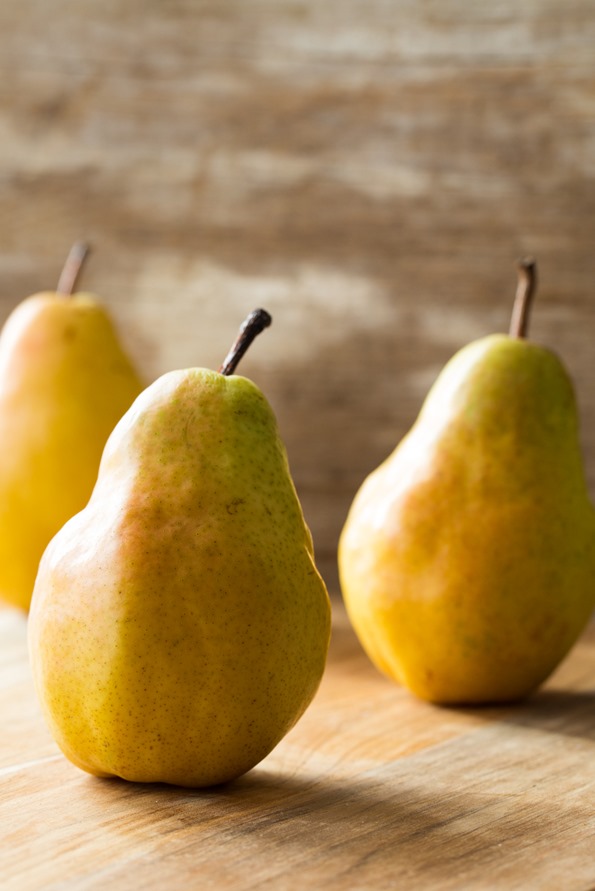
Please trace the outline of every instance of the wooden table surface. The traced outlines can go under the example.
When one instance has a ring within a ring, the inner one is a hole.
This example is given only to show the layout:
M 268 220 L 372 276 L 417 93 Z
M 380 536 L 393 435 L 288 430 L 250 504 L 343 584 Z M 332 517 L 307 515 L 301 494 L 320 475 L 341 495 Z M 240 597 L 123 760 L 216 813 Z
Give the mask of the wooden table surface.
M 447 359 L 467 341 L 507 327 L 517 256 L 533 252 L 539 261 L 540 284 L 532 328 L 535 338 L 557 349 L 576 382 L 590 491 L 595 495 L 595 387 L 593 373 L 595 250 L 595 8 L 592 0 L 497 0 L 491 3 L 360 0 L 172 0 L 168 3 L 4 0 L 0 9 L 0 321 L 27 294 L 53 286 L 72 240 L 87 237 L 95 247 L 81 284 L 99 295 L 116 319 L 126 346 L 148 381 L 175 366 L 219 365 L 244 315 L 256 305 L 267 306 L 275 321 L 241 365 L 273 403 L 324 576 L 336 588 L 336 544 L 349 505 L 363 477 L 387 455 L 415 419 L 428 388 Z M 595 630 L 590 630 L 543 692 L 524 707 L 476 710 L 440 710 L 416 701 L 369 666 L 338 607 L 331 656 L 319 695 L 300 723 L 259 768 L 228 788 L 203 793 L 102 781 L 81 774 L 60 756 L 42 724 L 27 668 L 24 619 L 6 610 L 0 614 L 0 888 L 4 891 L 227 889 L 542 889 L 581 891 L 595 887 Z
M 377 673 L 360 650 L 339 603 L 335 600 L 334 629 L 328 668 L 316 699 L 301 721 L 264 762 L 239 781 L 219 789 L 200 791 L 96 779 L 81 772 L 64 759 L 49 736 L 36 703 L 27 663 L 25 618 L 9 610 L 0 611 L 0 826 L 0 885 L 3 891 L 150 891 L 170 888 L 233 889 L 400 889 L 501 889 L 585 891 L 595 886 L 595 627 L 591 627 L 541 692 L 524 705 L 484 709 L 440 709 L 418 701 Z

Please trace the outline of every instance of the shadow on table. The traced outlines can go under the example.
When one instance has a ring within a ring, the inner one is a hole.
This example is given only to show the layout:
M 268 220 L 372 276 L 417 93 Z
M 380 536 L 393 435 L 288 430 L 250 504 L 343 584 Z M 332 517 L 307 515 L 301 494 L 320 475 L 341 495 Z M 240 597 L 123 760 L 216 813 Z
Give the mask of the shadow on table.
M 291 887 L 306 887 L 299 882 L 324 880 L 326 887 L 435 887 L 446 888 L 471 887 L 473 882 L 522 860 L 523 852 L 531 850 L 537 872 L 547 867 L 547 853 L 561 825 L 577 825 L 582 818 L 583 801 L 559 801 L 555 809 L 546 795 L 505 794 L 496 785 L 474 782 L 472 772 L 468 782 L 447 783 L 444 769 L 409 776 L 402 766 L 386 765 L 382 771 L 355 778 L 276 776 L 258 768 L 232 784 L 204 791 L 103 782 L 96 789 L 107 814 L 125 793 L 127 819 L 117 830 L 130 835 L 133 845 L 146 841 L 147 834 L 167 836 L 172 862 L 182 857 L 185 870 L 239 870 L 242 876 L 237 888 L 261 887 L 263 882 L 294 882 Z M 150 875 L 149 864 L 140 864 L 137 880 L 144 883 L 143 869 Z M 146 820 L 149 803 L 153 810 L 150 823 Z
M 566 736 L 582 738 L 588 740 L 595 741 L 595 691 L 585 691 L 569 692 L 561 690 L 545 689 L 538 692 L 526 701 L 510 707 L 500 713 L 499 718 L 503 722 Z

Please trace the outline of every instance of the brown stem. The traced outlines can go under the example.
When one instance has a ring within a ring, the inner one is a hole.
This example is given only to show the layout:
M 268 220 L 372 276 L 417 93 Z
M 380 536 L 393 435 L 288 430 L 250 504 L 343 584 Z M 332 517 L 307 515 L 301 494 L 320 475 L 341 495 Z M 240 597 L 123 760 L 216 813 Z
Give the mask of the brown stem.
M 65 296 L 71 296 L 73 292 L 78 278 L 90 250 L 89 246 L 83 242 L 75 242 L 71 248 L 62 270 L 56 290 L 58 294 Z
M 233 374 L 239 362 L 255 338 L 259 334 L 267 327 L 271 324 L 272 318 L 266 310 L 262 309 L 257 309 L 252 311 L 243 323 L 236 339 L 224 361 L 219 369 L 219 373 L 227 376 Z
M 537 277 L 536 264 L 534 258 L 524 258 L 517 263 L 518 280 L 517 287 L 509 331 L 511 337 L 523 339 L 527 337 L 530 312 L 536 287 Z

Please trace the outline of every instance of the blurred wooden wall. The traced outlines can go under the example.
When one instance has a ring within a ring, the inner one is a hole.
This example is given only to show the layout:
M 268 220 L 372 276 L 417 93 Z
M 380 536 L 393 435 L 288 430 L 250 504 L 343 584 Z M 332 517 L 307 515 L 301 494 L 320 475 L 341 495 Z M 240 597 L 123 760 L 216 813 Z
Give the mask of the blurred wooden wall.
M 540 289 L 532 327 L 534 337 L 558 349 L 576 380 L 590 484 L 595 493 L 595 381 L 592 344 L 595 333 L 595 7 L 590 0 L 497 0 L 488 4 L 451 0 L 224 0 L 105 0 L 3 0 L 0 11 L 0 312 L 2 321 L 19 298 L 54 285 L 64 256 L 74 238 L 88 238 L 95 250 L 82 282 L 107 302 L 148 381 L 171 367 L 219 364 L 245 314 L 257 304 L 269 309 L 275 321 L 244 360 L 241 371 L 257 380 L 275 407 L 323 572 L 334 588 L 336 542 L 349 504 L 363 477 L 391 450 L 417 415 L 421 400 L 444 362 L 465 342 L 494 330 L 507 330 L 517 256 L 531 252 L 539 261 Z

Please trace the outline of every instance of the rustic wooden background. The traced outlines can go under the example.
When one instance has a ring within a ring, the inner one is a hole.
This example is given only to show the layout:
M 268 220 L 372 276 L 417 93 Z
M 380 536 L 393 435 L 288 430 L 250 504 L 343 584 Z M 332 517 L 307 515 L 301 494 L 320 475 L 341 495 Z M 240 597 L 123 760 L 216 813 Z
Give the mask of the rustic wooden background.
M 256 305 L 268 307 L 275 319 L 241 367 L 263 387 L 278 414 L 295 478 L 315 540 L 321 569 L 334 588 L 336 543 L 349 503 L 362 478 L 388 453 L 413 421 L 426 391 L 447 358 L 468 340 L 507 327 L 517 256 L 532 252 L 538 259 L 541 283 L 532 334 L 557 349 L 574 375 L 581 409 L 589 483 L 595 493 L 595 390 L 591 345 L 595 331 L 595 7 L 592 0 L 495 0 L 487 5 L 457 0 L 169 0 L 104 0 L 3 0 L 0 9 L 0 319 L 26 294 L 53 286 L 70 242 L 84 236 L 95 248 L 82 283 L 108 303 L 147 381 L 171 367 L 219 364 L 243 316 Z

